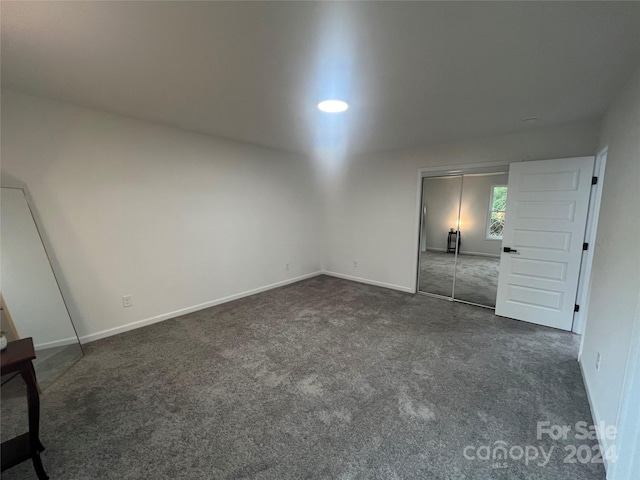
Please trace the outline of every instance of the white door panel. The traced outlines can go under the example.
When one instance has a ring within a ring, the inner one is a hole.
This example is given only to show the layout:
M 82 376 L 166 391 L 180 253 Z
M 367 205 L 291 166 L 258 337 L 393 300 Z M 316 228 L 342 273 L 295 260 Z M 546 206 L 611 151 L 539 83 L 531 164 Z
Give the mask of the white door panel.
M 579 274 L 594 164 L 594 157 L 575 158 L 514 163 L 510 166 L 506 215 L 502 245 L 512 252 L 502 252 L 501 257 L 496 308 L 496 314 L 565 330 L 571 330 Z
M 517 203 L 516 214 L 517 218 L 538 219 L 543 219 L 550 220 L 552 219 L 573 221 L 575 212 L 575 201 L 554 201 L 556 202 L 545 201 L 529 202 L 524 201 Z

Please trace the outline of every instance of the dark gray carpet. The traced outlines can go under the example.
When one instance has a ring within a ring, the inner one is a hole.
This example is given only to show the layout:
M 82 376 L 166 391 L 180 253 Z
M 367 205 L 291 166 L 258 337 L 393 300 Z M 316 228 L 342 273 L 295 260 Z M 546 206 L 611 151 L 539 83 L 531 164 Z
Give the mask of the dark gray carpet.
M 497 290 L 500 258 L 463 254 L 458 254 L 456 270 L 455 298 L 461 300 L 491 307 L 495 307 Z M 451 297 L 454 271 L 455 255 L 434 251 L 426 251 L 421 253 L 421 266 L 419 286 L 420 291 Z
M 572 334 L 496 317 L 488 310 L 322 276 L 96 342 L 86 347 L 86 356 L 49 388 L 42 397 L 42 435 L 45 466 L 53 479 L 292 479 L 313 478 L 360 479 L 604 479 L 601 465 L 564 464 L 564 441 L 536 440 L 536 420 L 570 425 L 591 418 L 576 358 L 578 338 Z M 493 462 L 464 459 L 464 446 L 493 446 L 497 440 L 511 445 L 542 445 L 556 450 L 546 468 L 513 460 L 503 469 L 494 468 Z M 2 474 L 5 480 L 35 478 L 28 462 Z

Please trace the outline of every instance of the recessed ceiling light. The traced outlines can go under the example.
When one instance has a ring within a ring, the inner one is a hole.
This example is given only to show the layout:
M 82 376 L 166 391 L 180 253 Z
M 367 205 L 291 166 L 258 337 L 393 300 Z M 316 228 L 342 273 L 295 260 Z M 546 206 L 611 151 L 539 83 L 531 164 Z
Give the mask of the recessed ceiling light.
M 537 121 L 539 119 L 536 117 L 528 117 L 521 120 L 524 122 L 528 122 L 532 123 Z
M 345 111 L 349 108 L 348 104 L 346 102 L 339 100 L 326 100 L 319 103 L 318 107 L 321 111 L 331 113 L 337 113 Z

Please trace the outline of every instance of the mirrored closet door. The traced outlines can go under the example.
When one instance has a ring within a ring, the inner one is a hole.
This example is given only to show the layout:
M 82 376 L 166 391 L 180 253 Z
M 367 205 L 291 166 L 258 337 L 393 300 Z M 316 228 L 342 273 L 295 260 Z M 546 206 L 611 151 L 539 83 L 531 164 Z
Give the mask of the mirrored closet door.
M 508 166 L 492 168 L 488 171 L 473 172 L 456 175 L 432 176 L 423 178 L 419 265 L 419 292 L 437 295 L 490 308 L 495 308 L 502 237 L 506 206 L 508 175 Z
M 451 176 L 427 177 L 423 179 L 422 194 L 422 224 L 420 258 L 419 291 L 432 294 L 449 297 L 453 295 L 454 280 L 456 268 L 455 263 L 456 248 L 460 238 L 457 234 L 460 209 L 460 198 L 462 190 L 462 175 L 453 175 Z
M 460 211 L 460 231 L 463 232 L 464 242 L 460 246 L 456 260 L 456 280 L 454 298 L 483 306 L 495 307 L 497 293 L 498 277 L 506 201 L 508 173 L 496 173 L 464 175 Z

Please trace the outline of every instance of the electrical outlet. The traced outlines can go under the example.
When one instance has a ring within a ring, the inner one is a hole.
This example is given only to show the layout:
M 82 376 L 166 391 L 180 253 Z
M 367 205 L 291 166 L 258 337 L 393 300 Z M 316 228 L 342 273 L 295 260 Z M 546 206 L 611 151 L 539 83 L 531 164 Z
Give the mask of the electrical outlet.
M 131 295 L 126 295 L 122 297 L 123 307 L 124 308 L 130 307 L 133 306 L 133 302 L 132 297 Z
M 353 262 L 353 267 L 356 268 L 358 267 L 358 262 L 359 261 L 355 260 Z
M 600 352 L 597 352 L 595 367 L 596 371 L 599 371 L 600 369 L 601 360 L 601 356 Z
M 285 264 L 285 270 L 290 270 L 290 264 L 291 263 L 287 262 Z

